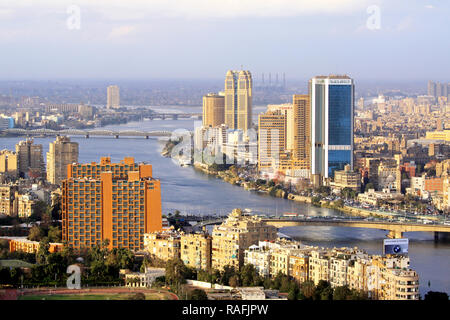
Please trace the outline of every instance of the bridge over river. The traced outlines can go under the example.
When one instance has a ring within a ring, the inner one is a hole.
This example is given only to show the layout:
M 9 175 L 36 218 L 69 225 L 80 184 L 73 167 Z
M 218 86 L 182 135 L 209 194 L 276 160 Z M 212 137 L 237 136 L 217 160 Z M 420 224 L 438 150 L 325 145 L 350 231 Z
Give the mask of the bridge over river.
M 267 219 L 261 219 L 270 225 L 272 225 L 278 228 L 298 226 L 320 226 L 343 227 L 365 228 L 385 230 L 389 232 L 388 237 L 391 238 L 402 238 L 404 232 L 434 232 L 435 240 L 441 238 L 450 239 L 450 226 L 441 224 L 429 224 L 407 223 L 380 221 L 374 221 L 343 219 L 300 219 L 278 218 L 271 218 Z M 201 227 L 208 225 L 213 225 L 222 223 L 224 219 L 219 219 L 215 220 L 205 221 L 195 225 Z
M 79 136 L 83 136 L 87 138 L 94 136 L 102 136 L 118 138 L 121 137 L 144 137 L 148 139 L 150 137 L 156 137 L 171 136 L 173 132 L 169 131 L 147 131 L 129 130 L 117 131 L 101 129 L 97 130 L 69 129 L 62 130 L 42 129 L 27 130 L 25 129 L 14 128 L 12 129 L 5 129 L 0 132 L 7 134 L 15 135 L 34 136 L 55 136 L 62 135 Z

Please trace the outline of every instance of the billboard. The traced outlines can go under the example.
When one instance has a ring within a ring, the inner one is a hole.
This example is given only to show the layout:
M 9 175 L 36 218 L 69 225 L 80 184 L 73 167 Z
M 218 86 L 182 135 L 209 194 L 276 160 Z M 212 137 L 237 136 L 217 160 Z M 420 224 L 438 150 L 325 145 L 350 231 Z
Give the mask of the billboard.
M 383 253 L 384 255 L 389 254 L 407 254 L 408 252 L 408 248 L 409 240 L 406 238 L 401 238 L 399 239 L 384 239 L 383 244 Z

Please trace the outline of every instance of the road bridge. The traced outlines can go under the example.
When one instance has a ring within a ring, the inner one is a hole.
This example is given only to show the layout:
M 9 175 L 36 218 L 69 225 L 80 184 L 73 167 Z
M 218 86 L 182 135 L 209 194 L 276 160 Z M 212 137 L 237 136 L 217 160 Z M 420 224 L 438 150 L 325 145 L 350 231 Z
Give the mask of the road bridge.
M 173 132 L 169 131 L 150 131 L 128 130 L 116 131 L 112 130 L 100 129 L 96 130 L 80 129 L 66 129 L 62 130 L 42 129 L 27 129 L 14 128 L 8 129 L 1 130 L 2 133 L 7 134 L 17 135 L 32 136 L 55 136 L 62 135 L 79 136 L 83 136 L 87 138 L 95 136 L 102 136 L 118 138 L 121 137 L 146 137 L 147 139 L 150 137 L 156 137 L 171 136 Z
M 408 223 L 380 221 L 372 221 L 344 219 L 299 219 L 274 218 L 270 219 L 261 219 L 270 225 L 272 225 L 278 228 L 297 226 L 320 226 L 343 227 L 366 228 L 384 230 L 389 231 L 388 238 L 402 238 L 404 232 L 434 232 L 435 240 L 442 238 L 450 239 L 450 226 L 439 224 L 430 224 Z M 199 223 L 197 226 L 201 227 L 209 225 L 221 224 L 225 219 L 217 219 Z

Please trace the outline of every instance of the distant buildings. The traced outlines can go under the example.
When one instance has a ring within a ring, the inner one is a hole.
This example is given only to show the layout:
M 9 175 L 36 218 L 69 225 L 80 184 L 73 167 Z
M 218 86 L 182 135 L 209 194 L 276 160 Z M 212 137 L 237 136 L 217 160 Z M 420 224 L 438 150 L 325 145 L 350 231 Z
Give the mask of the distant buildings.
M 426 134 L 426 139 L 435 140 L 442 140 L 448 142 L 450 142 L 450 130 L 443 130 L 441 131 L 427 131 Z
M 120 98 L 119 87 L 116 85 L 112 85 L 107 87 L 107 109 L 115 108 L 119 108 L 120 106 Z
M 57 136 L 54 142 L 50 143 L 49 147 L 49 151 L 47 153 L 47 181 L 51 183 L 60 185 L 63 179 L 67 178 L 67 165 L 78 162 L 78 157 L 79 151 L 77 142 L 71 142 L 69 137 L 61 136 Z
M 442 83 L 438 82 L 428 81 L 428 96 L 431 96 L 435 98 L 442 97 L 444 97 L 448 98 L 450 93 L 450 84 Z
M 5 116 L 4 115 L 0 115 L 0 130 L 9 129 L 14 128 L 14 118 Z
M 99 163 L 81 164 L 69 164 L 68 169 L 68 176 L 62 183 L 62 211 L 63 223 L 62 227 L 63 239 L 69 246 L 75 249 L 88 248 L 99 244 L 104 240 L 109 239 L 109 248 L 125 248 L 135 251 L 144 250 L 144 234 L 162 229 L 161 196 L 160 181 L 153 178 L 151 165 L 135 163 L 133 157 L 126 158 L 119 163 L 111 163 L 110 157 L 103 157 Z

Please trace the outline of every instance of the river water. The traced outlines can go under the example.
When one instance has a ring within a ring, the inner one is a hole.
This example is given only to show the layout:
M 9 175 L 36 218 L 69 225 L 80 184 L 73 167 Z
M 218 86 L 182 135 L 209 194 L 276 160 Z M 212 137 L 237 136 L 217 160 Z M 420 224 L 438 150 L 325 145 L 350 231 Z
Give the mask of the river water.
M 163 143 L 155 138 L 108 138 L 92 137 L 88 139 L 81 137 L 70 138 L 79 143 L 79 162 L 99 161 L 100 156 L 110 156 L 113 162 L 119 161 L 125 156 L 132 156 L 139 162 L 144 161 L 152 164 L 154 177 L 161 180 L 163 214 L 179 209 L 182 213 L 201 214 L 226 214 L 234 208 L 249 208 L 254 212 L 280 215 L 285 212 L 296 212 L 306 215 L 316 216 L 341 215 L 342 213 L 331 209 L 314 207 L 307 204 L 272 197 L 243 189 L 195 170 L 191 167 L 180 167 L 171 160 L 160 155 Z M 431 233 L 411 232 L 404 235 L 410 239 L 409 253 L 412 267 L 420 274 L 420 291 L 423 296 L 428 290 L 450 292 L 450 243 L 435 243 Z M 283 233 L 309 244 L 327 247 L 359 247 L 373 254 L 382 254 L 382 241 L 386 235 L 386 231 L 360 228 L 322 227 L 290 227 L 279 230 Z M 105 127 L 105 129 L 122 130 L 174 130 L 180 128 L 192 130 L 194 126 L 194 120 L 159 120 L 136 122 Z M 0 138 L 0 148 L 14 150 L 14 145 L 24 137 L 12 137 L 8 138 Z M 49 145 L 55 138 L 35 138 L 35 143 L 43 144 L 44 153 L 48 151 Z

